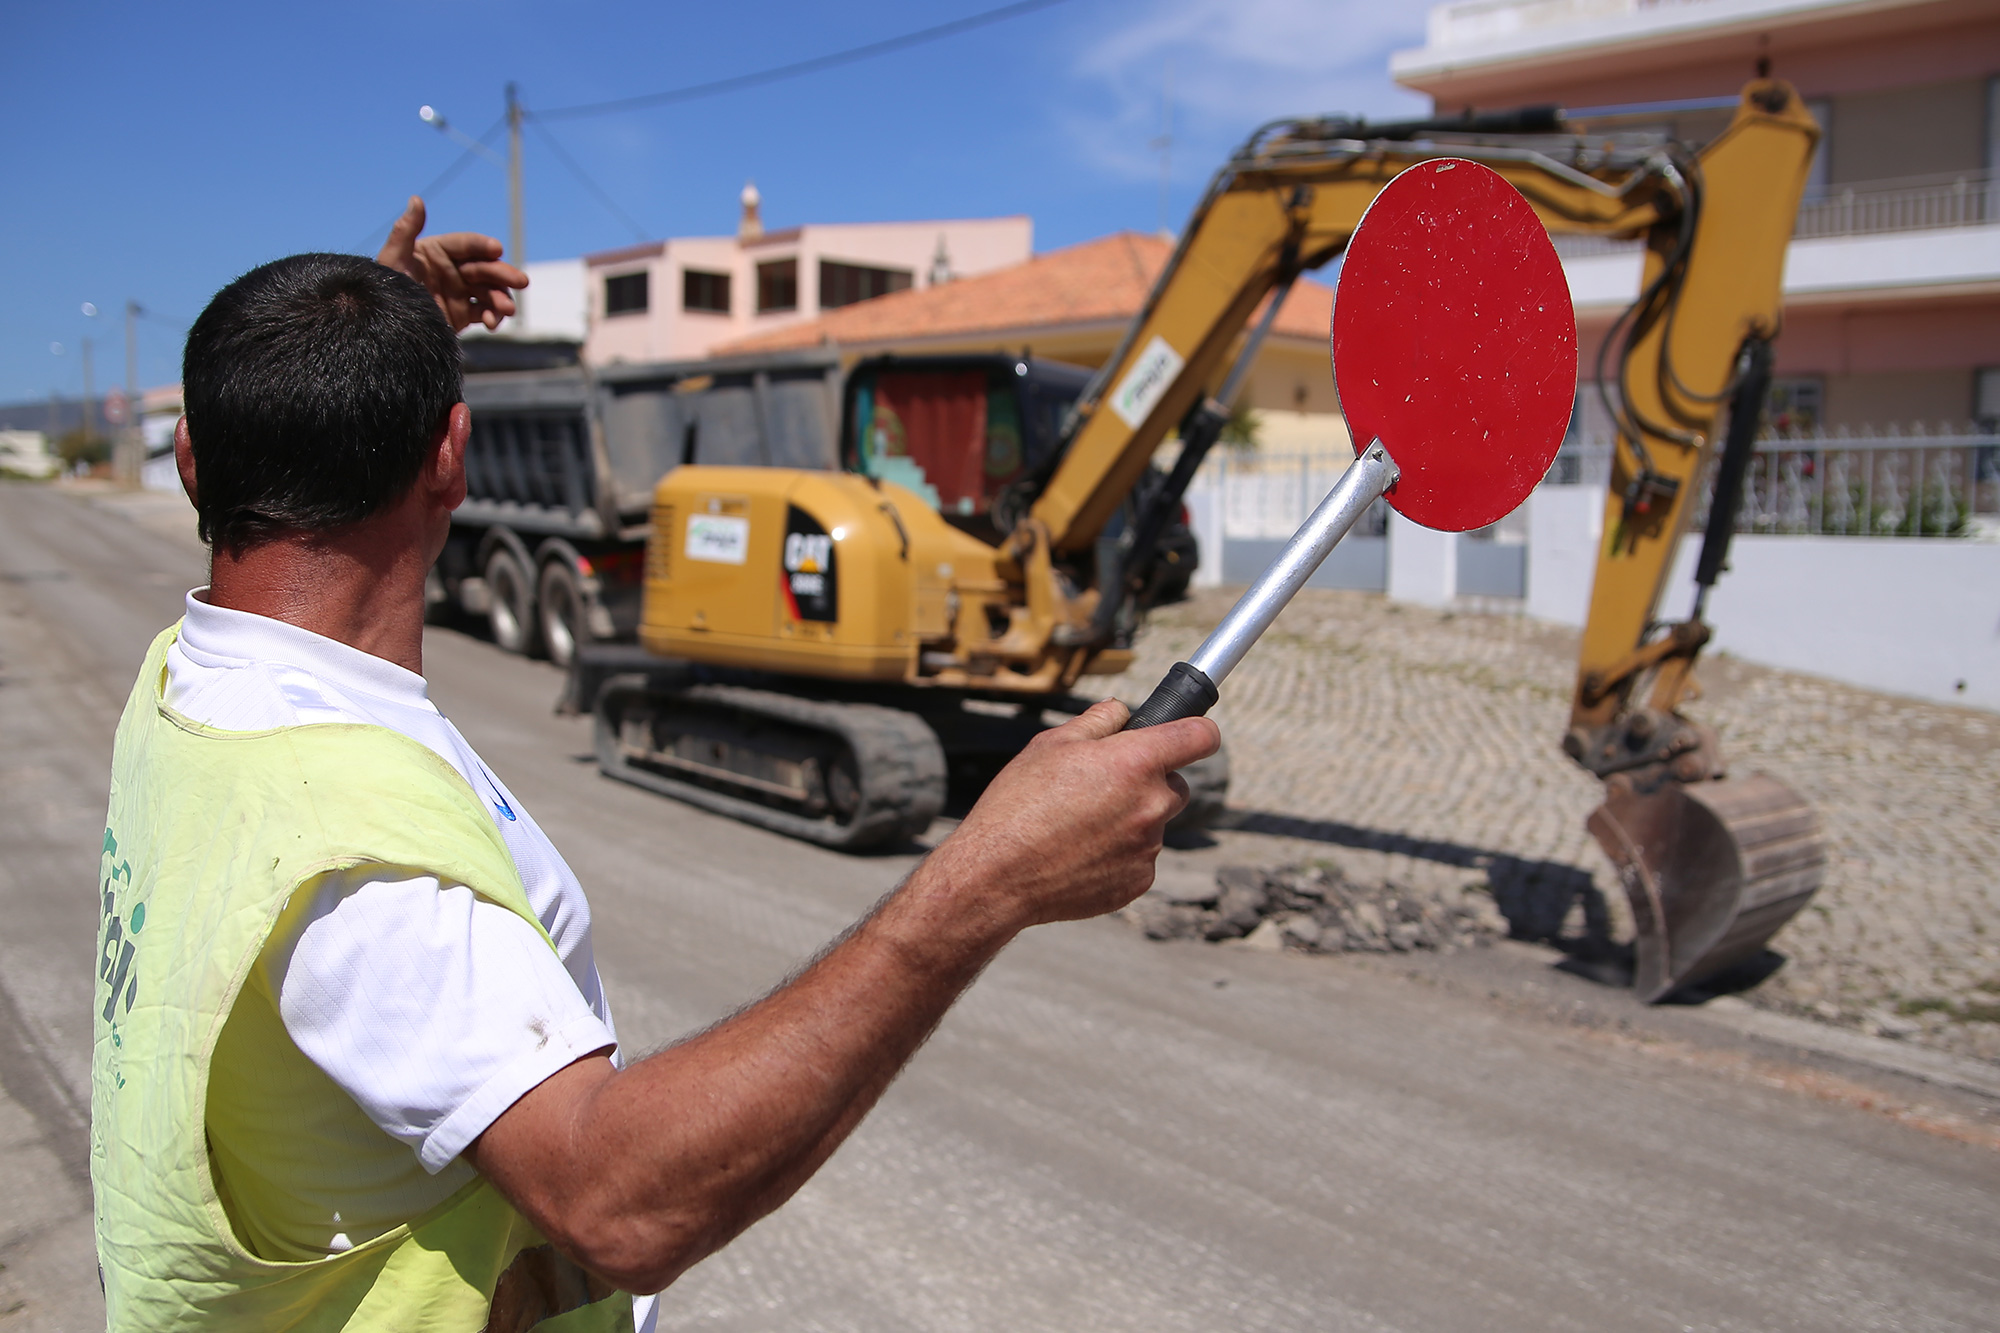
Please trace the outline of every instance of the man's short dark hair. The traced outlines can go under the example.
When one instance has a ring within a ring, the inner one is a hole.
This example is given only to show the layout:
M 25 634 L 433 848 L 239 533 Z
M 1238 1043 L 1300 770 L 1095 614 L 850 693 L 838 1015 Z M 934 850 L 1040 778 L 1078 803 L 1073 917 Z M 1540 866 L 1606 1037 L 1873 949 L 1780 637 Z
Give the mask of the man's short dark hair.
M 220 291 L 197 319 L 186 342 L 183 366 L 184 405 L 194 455 L 201 536 L 213 547 L 236 549 L 288 531 L 324 531 L 363 519 L 400 498 L 412 486 L 449 411 L 462 397 L 462 359 L 457 339 L 430 295 L 413 279 L 356 255 L 300 254 L 255 268 Z

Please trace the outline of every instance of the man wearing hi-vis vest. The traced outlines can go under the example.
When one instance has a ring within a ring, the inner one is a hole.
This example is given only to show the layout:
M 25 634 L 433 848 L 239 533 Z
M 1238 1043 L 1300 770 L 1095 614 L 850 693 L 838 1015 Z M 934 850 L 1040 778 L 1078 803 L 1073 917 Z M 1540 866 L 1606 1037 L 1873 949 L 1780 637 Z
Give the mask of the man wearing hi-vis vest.
M 653 1326 L 655 1293 L 787 1199 L 834 1152 L 980 969 L 1025 927 L 1113 911 L 1149 886 L 1164 825 L 1187 798 L 1173 770 L 1212 753 L 1219 736 L 1203 718 L 1123 734 L 1124 708 L 1104 703 L 1030 745 L 911 876 L 792 980 L 709 1030 L 648 1058 L 623 1061 L 592 953 L 590 908 L 576 877 L 521 803 L 429 700 L 421 670 L 425 578 L 464 494 L 468 431 L 455 326 L 500 323 L 524 279 L 483 236 L 419 238 L 423 211 L 415 202 L 379 259 L 305 254 L 258 267 L 215 296 L 187 338 L 176 460 L 211 554 L 211 580 L 150 648 L 118 729 L 102 865 L 90 1145 L 98 1248 L 112 1329 L 628 1330 Z

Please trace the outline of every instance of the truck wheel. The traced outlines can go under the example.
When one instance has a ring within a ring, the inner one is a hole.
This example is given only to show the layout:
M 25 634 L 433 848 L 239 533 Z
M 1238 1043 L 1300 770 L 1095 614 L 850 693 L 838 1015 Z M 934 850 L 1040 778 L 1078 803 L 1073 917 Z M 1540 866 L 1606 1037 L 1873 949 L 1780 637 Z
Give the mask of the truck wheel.
M 575 569 L 566 559 L 556 558 L 545 563 L 540 576 L 537 601 L 540 633 L 548 658 L 558 666 L 568 667 L 574 658 L 578 644 L 590 640 L 584 601 Z
M 488 556 L 484 571 L 484 578 L 490 597 L 489 619 L 494 641 L 506 651 L 532 656 L 540 644 L 534 592 L 528 573 L 517 556 L 505 545 L 497 545 Z

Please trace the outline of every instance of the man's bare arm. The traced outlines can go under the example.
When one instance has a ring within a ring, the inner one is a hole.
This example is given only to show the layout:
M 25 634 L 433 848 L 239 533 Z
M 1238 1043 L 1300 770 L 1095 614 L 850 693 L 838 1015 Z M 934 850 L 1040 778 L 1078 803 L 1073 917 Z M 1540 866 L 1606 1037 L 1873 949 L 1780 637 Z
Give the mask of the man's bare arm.
M 711 1030 L 618 1072 L 601 1056 L 577 1062 L 535 1088 L 497 1119 L 466 1155 L 543 1233 L 579 1262 L 630 1291 L 657 1291 L 784 1201 L 833 1153 L 982 968 L 1020 931 L 1034 924 L 1095 916 L 1122 906 L 1149 887 L 1165 823 L 1186 802 L 1186 786 L 1172 771 L 1215 751 L 1220 736 L 1205 718 L 1120 734 L 1126 711 L 1110 702 L 1041 737 L 997 778 L 960 827 L 892 895 L 788 984 Z
M 504 318 L 518 313 L 512 293 L 529 285 L 528 275 L 513 265 L 500 261 L 504 249 L 498 240 L 478 233 L 458 232 L 428 237 L 420 236 L 427 217 L 423 199 L 413 196 L 376 257 L 376 262 L 414 278 L 430 291 L 456 332 L 476 322 L 494 330 Z

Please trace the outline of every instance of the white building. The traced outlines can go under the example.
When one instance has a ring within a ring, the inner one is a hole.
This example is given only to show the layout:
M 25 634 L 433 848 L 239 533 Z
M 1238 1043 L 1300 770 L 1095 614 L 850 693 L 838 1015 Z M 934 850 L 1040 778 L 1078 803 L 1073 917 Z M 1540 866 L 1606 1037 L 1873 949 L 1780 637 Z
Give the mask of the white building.
M 748 185 L 742 195 L 742 219 L 736 236 L 677 238 L 586 256 L 588 327 L 583 357 L 591 364 L 694 358 L 706 355 L 712 346 L 817 318 L 821 313 L 896 291 L 919 289 L 1025 262 L 1032 254 L 1032 222 L 1027 216 L 891 223 L 811 224 L 768 233 L 762 226 L 759 194 Z
M 61 466 L 60 460 L 49 451 L 47 435 L 43 432 L 27 430 L 0 430 L 0 475 L 38 479 L 54 476 Z

